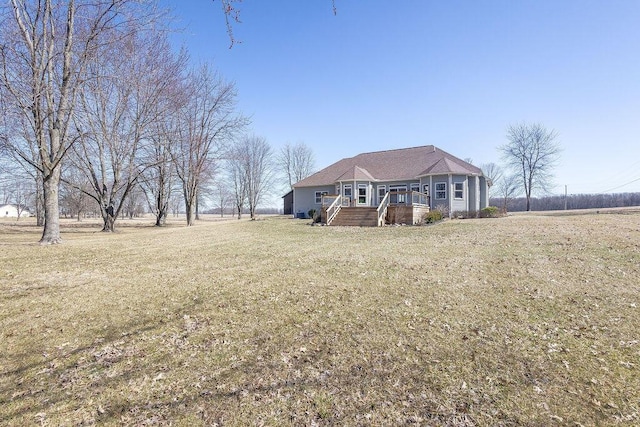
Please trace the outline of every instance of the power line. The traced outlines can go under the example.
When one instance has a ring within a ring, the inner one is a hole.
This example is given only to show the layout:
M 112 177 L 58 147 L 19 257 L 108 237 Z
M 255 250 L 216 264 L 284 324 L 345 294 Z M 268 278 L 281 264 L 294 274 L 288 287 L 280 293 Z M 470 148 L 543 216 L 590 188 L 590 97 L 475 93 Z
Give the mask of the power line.
M 637 178 L 624 184 L 611 188 L 604 191 L 600 192 L 600 194 L 607 193 L 614 190 L 624 187 L 635 182 L 640 181 L 640 177 L 638 178 Z

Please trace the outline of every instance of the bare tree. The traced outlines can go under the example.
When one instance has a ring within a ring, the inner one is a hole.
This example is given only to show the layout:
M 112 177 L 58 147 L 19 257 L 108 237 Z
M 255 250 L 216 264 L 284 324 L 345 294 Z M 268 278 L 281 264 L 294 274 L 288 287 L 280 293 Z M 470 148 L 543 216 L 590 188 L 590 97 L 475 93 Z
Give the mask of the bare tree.
M 506 213 L 508 209 L 509 201 L 517 195 L 520 188 L 519 178 L 519 174 L 510 174 L 502 177 L 496 185 L 496 192 L 503 201 L 502 210 Z
M 232 149 L 227 160 L 227 171 L 230 183 L 231 183 L 233 192 L 233 201 L 234 209 L 237 214 L 237 219 L 240 220 L 242 216 L 243 211 L 247 198 L 247 181 L 244 173 L 243 166 L 239 159 L 239 155 L 235 153 L 235 149 Z
M 155 134 L 151 139 L 151 143 L 146 145 L 142 151 L 146 151 L 147 161 L 151 166 L 144 171 L 140 178 L 140 186 L 146 197 L 149 208 L 156 218 L 155 226 L 164 226 L 170 210 L 170 200 L 174 190 L 175 182 L 174 166 L 171 160 L 171 133 L 166 130 L 167 128 L 163 122 L 158 122 Z
M 69 132 L 78 94 L 87 79 L 87 63 L 96 56 L 96 50 L 102 42 L 117 43 L 118 37 L 107 41 L 98 36 L 105 31 L 128 27 L 134 16 L 146 15 L 149 1 L 125 0 L 90 0 L 30 1 L 10 0 L 1 19 L 0 82 L 9 98 L 8 103 L 13 114 L 21 115 L 29 125 L 31 135 L 37 146 L 38 157 L 35 161 L 15 143 L 14 147 L 24 160 L 32 163 L 42 176 L 45 221 L 41 244 L 53 244 L 61 242 L 59 222 L 59 188 L 62 162 L 77 136 Z
M 174 57 L 165 33 L 157 31 L 146 31 L 140 28 L 131 28 L 128 34 L 122 39 L 121 48 L 116 51 L 112 49 L 99 50 L 99 55 L 89 62 L 88 69 L 91 76 L 80 96 L 81 106 L 76 117 L 76 128 L 80 136 L 78 144 L 74 145 L 72 159 L 86 175 L 91 187 L 89 194 L 98 204 L 103 220 L 103 232 L 114 232 L 116 220 L 124 209 L 132 210 L 126 201 L 137 185 L 141 174 L 157 160 L 143 156 L 143 146 L 152 144 L 156 121 L 163 118 L 157 109 L 177 79 L 182 63 Z
M 140 187 L 145 195 L 150 210 L 156 217 L 155 226 L 164 226 L 170 211 L 170 200 L 176 188 L 176 176 L 172 156 L 173 149 L 178 140 L 179 134 L 177 128 L 179 122 L 178 115 L 187 102 L 186 93 L 182 90 L 181 81 L 181 70 L 185 65 L 188 59 L 186 52 L 183 50 L 170 61 L 163 60 L 159 67 L 164 67 L 166 72 L 164 77 L 167 81 L 167 87 L 154 102 L 154 111 L 155 117 L 150 126 L 148 140 L 140 147 L 141 159 L 141 164 L 145 166 L 138 180 Z
M 232 194 L 229 188 L 230 184 L 226 180 L 222 179 L 217 179 L 214 188 L 214 192 L 213 196 L 215 201 L 216 207 L 219 209 L 220 217 L 224 217 L 225 210 L 229 205 L 232 199 Z
M 62 174 L 63 180 L 60 191 L 61 197 L 60 203 L 62 212 L 77 217 L 77 221 L 81 221 L 82 214 L 89 209 L 89 203 L 91 200 L 88 195 L 90 191 L 90 185 L 85 176 L 78 168 L 72 165 L 64 169 Z
M 556 141 L 557 135 L 555 131 L 550 131 L 540 124 L 520 124 L 509 126 L 507 133 L 508 143 L 499 148 L 504 159 L 514 172 L 517 172 L 520 178 L 520 185 L 524 192 L 527 203 L 526 210 L 530 212 L 530 202 L 532 194 L 537 191 L 544 191 L 548 186 L 552 177 L 551 173 L 558 160 L 561 149 Z
M 227 82 L 216 72 L 212 72 L 208 66 L 204 65 L 199 70 L 191 72 L 187 77 L 189 85 L 184 89 L 188 94 L 189 101 L 182 109 L 177 127 L 178 137 L 172 154 L 176 169 L 176 173 L 182 184 L 188 226 L 193 225 L 200 187 L 207 174 L 214 175 L 227 143 L 246 126 L 247 120 L 236 112 L 236 92 L 234 84 Z
M 123 217 L 127 217 L 131 219 L 142 216 L 145 212 L 144 205 L 144 201 L 145 197 L 140 185 L 136 185 L 129 193 L 125 200 L 124 205 L 122 212 Z
M 490 197 L 494 196 L 498 191 L 498 185 L 504 174 L 504 172 L 500 166 L 492 162 L 490 163 L 486 163 L 481 166 L 483 173 L 490 183 L 489 187 Z
M 244 180 L 244 186 L 246 190 L 246 197 L 249 207 L 250 219 L 256 220 L 256 209 L 262 197 L 273 182 L 273 177 L 272 150 L 265 138 L 254 136 L 246 136 L 238 141 L 233 151 L 233 162 L 237 163 L 239 171 L 239 177 Z
M 277 159 L 277 163 L 279 168 L 286 178 L 288 185 L 288 189 L 292 188 L 293 184 L 307 177 L 313 173 L 314 165 L 314 158 L 313 151 L 304 142 L 300 142 L 294 145 L 287 143 L 281 149 Z

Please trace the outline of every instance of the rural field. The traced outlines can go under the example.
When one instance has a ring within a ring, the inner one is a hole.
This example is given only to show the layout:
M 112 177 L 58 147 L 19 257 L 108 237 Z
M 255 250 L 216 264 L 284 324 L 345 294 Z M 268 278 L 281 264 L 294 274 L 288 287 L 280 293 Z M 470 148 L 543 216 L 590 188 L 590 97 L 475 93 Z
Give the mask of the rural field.
M 582 426 L 640 424 L 640 212 L 575 215 L 518 215 L 495 219 L 453 220 L 425 227 L 346 228 L 309 226 L 305 221 L 272 216 L 258 221 L 201 221 L 191 228 L 177 222 L 158 230 L 150 220 L 120 223 L 117 234 L 101 234 L 99 223 L 62 221 L 63 245 L 42 248 L 37 244 L 41 231 L 30 221 L 0 221 L 0 425 L 175 425 L 179 426 L 310 425 Z

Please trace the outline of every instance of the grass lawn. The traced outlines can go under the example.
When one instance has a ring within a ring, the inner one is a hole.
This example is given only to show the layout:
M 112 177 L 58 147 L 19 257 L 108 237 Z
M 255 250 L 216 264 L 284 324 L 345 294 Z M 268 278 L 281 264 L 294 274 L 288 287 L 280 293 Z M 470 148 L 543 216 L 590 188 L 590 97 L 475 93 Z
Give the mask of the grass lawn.
M 498 425 L 640 425 L 640 214 L 594 214 L 574 216 L 527 215 L 493 219 L 447 221 L 435 226 L 367 228 L 311 227 L 304 221 L 274 217 L 259 221 L 203 221 L 188 229 L 180 222 L 158 230 L 150 221 L 121 224 L 116 234 L 99 233 L 100 224 L 63 222 L 63 245 L 39 247 L 40 229 L 27 221 L 0 223 L 0 425 L 403 425 L 493 426 Z

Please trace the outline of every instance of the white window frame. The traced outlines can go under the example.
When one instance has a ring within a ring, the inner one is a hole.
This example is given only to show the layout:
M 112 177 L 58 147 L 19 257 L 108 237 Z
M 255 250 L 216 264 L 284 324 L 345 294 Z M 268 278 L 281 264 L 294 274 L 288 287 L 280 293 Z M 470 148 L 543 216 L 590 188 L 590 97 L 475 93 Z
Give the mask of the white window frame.
M 378 200 L 378 204 L 380 204 L 385 196 L 386 194 L 386 185 L 378 185 L 377 188 Z
M 404 194 L 397 194 L 396 197 L 396 204 L 406 204 L 406 197 L 407 185 L 405 184 L 400 184 L 398 185 L 390 185 L 389 188 L 389 192 L 404 192 Z
M 351 201 L 353 197 L 352 184 L 344 184 L 343 187 L 343 197 L 351 202 Z
M 454 199 L 459 200 L 463 200 L 464 198 L 464 182 L 456 182 L 452 185 L 454 185 Z M 458 194 L 460 195 L 458 198 Z
M 368 185 L 366 184 L 358 184 L 357 190 L 357 204 L 360 205 L 368 205 Z M 360 192 L 361 189 L 364 189 L 364 195 L 361 195 Z M 364 202 L 360 202 L 361 197 L 364 197 Z
M 435 199 L 438 200 L 446 200 L 447 198 L 447 183 L 445 182 L 436 182 L 435 185 Z
M 422 192 L 428 196 L 429 196 L 429 184 L 423 184 L 423 190 Z
M 410 183 L 410 191 L 420 192 L 420 184 L 418 183 Z
M 322 196 L 328 195 L 329 194 L 328 191 L 315 191 L 315 204 L 322 204 Z

